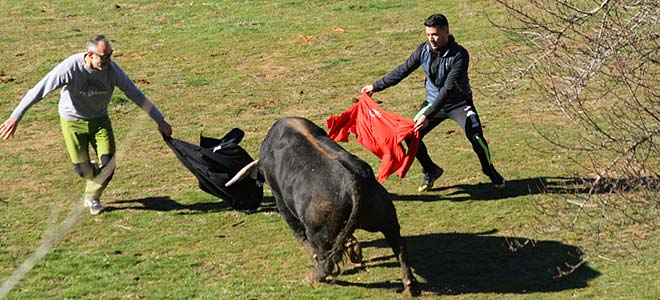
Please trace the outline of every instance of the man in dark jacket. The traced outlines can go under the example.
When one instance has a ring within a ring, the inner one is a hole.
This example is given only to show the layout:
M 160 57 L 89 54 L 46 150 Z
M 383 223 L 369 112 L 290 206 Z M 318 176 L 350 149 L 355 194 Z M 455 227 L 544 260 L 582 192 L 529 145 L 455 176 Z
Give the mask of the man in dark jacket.
M 421 66 L 426 74 L 425 86 L 427 93 L 426 99 L 422 104 L 420 110 L 414 118 L 416 131 L 420 131 L 422 138 L 443 121 L 450 118 L 456 122 L 463 128 L 465 133 L 480 161 L 483 173 L 489 177 L 495 188 L 500 190 L 505 187 L 505 181 L 492 164 L 491 157 L 487 142 L 483 135 L 482 128 L 477 111 L 473 103 L 471 90 L 468 77 L 469 55 L 466 49 L 457 43 L 454 38 L 449 32 L 449 26 L 446 17 L 441 14 L 434 14 L 424 22 L 427 41 L 421 43 L 405 62 L 373 84 L 364 86 L 361 91 L 371 94 L 395 85 Z M 422 192 L 432 188 L 434 181 L 444 173 L 443 169 L 433 162 L 430 157 L 426 145 L 421 141 L 416 157 L 423 169 L 424 178 L 418 190 Z

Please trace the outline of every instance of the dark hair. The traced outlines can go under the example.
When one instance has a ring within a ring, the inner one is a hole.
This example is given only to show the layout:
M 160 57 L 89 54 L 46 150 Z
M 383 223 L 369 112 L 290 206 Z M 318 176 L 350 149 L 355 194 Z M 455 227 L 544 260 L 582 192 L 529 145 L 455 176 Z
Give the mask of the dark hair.
M 434 14 L 427 18 L 427 19 L 424 23 L 425 26 L 430 27 L 435 27 L 439 28 L 448 27 L 448 21 L 446 17 L 444 15 L 440 14 Z

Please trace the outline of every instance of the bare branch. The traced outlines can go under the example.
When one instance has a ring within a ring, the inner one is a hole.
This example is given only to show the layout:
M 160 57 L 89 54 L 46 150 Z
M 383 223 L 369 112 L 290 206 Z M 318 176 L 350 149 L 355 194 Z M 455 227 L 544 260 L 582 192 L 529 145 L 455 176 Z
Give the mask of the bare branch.
M 578 154 L 580 158 L 572 161 L 593 179 L 583 181 L 584 189 L 580 189 L 563 203 L 573 210 L 569 214 L 564 206 L 556 217 L 569 220 L 568 226 L 573 228 L 582 223 L 590 225 L 596 246 L 612 225 L 623 229 L 640 225 L 651 230 L 660 228 L 660 128 L 660 1 L 608 0 L 579 1 L 563 0 L 495 0 L 509 13 L 509 18 L 499 23 L 489 18 L 492 24 L 512 37 L 512 43 L 493 59 L 500 64 L 502 77 L 494 79 L 488 87 L 496 93 L 516 91 L 517 85 L 533 83 L 533 90 L 541 96 L 529 100 L 531 108 L 540 107 L 544 111 L 562 113 L 568 125 L 548 127 L 541 119 L 532 125 L 542 137 L 560 149 Z

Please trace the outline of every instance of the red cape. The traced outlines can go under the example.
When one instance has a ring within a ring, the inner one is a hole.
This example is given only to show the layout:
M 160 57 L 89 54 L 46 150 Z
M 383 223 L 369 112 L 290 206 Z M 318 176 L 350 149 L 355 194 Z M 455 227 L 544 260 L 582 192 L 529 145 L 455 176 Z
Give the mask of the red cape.
M 344 112 L 337 116 L 331 116 L 327 118 L 328 136 L 336 142 L 348 142 L 349 133 L 355 133 L 358 142 L 381 159 L 381 164 L 378 171 L 377 180 L 382 183 L 395 171 L 399 177 L 403 178 L 414 161 L 420 141 L 419 132 L 413 132 L 414 122 L 410 119 L 383 110 L 364 92 L 359 101 Z M 408 152 L 404 147 L 402 143 L 408 138 Z

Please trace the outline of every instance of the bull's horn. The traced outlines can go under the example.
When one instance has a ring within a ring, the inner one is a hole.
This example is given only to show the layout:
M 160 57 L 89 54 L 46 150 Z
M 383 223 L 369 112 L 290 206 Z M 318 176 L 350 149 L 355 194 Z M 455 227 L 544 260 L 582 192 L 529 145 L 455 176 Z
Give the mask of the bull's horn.
M 259 161 L 258 159 L 250 163 L 237 172 L 237 174 L 230 180 L 225 184 L 225 187 L 228 187 L 241 180 L 249 174 L 257 165 Z

